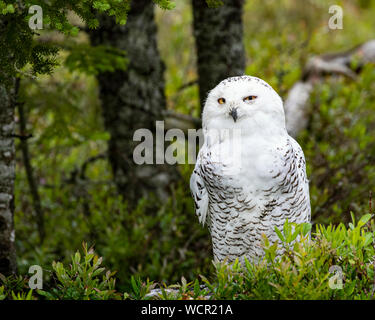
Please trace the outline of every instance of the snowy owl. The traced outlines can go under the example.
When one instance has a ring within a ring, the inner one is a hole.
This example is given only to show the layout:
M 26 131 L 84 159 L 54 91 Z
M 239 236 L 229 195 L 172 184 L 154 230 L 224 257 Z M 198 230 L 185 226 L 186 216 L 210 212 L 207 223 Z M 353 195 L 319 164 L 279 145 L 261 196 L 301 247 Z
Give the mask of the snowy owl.
M 241 263 L 245 257 L 250 261 L 256 262 L 264 256 L 262 246 L 264 233 L 273 244 L 278 239 L 274 230 L 276 225 L 281 231 L 285 221 L 300 223 L 310 221 L 311 211 L 308 182 L 306 174 L 304 153 L 298 143 L 287 133 L 282 99 L 271 86 L 259 78 L 248 76 L 241 76 L 225 79 L 209 93 L 203 110 L 202 119 L 204 142 L 199 152 L 196 164 L 190 180 L 190 186 L 199 222 L 207 224 L 212 238 L 214 260 L 233 262 L 237 257 Z

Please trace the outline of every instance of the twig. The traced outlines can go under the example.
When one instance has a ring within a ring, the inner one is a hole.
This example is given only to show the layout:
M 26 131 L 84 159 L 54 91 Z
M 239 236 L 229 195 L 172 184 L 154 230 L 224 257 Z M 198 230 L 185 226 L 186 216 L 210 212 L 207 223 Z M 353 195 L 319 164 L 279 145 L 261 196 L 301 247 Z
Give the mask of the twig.
M 106 153 L 101 153 L 97 155 L 89 158 L 82 164 L 80 172 L 80 178 L 82 179 L 86 179 L 86 171 L 89 164 L 93 164 L 91 163 L 98 161 L 96 160 L 106 159 L 107 155 Z
M 307 113 L 309 99 L 316 83 L 322 81 L 326 75 L 338 75 L 345 76 L 352 80 L 356 79 L 357 75 L 365 64 L 371 63 L 375 63 L 375 40 L 370 40 L 352 49 L 342 52 L 331 54 L 325 54 L 313 57 L 307 62 L 300 80 L 296 82 L 290 90 L 284 104 L 288 132 L 293 136 L 297 136 L 299 132 L 306 128 L 308 123 L 308 111 Z M 358 61 L 358 65 L 353 70 L 352 63 Z
M 77 199 L 80 200 L 82 199 L 83 212 L 86 217 L 89 217 L 91 214 L 90 206 L 89 195 L 86 184 L 87 182 L 86 172 L 88 165 L 93 163 L 98 160 L 107 158 L 107 153 L 101 153 L 97 155 L 92 157 L 91 157 L 84 161 L 80 168 L 77 168 L 70 172 L 70 177 L 64 182 L 74 185 L 74 194 Z M 94 239 L 94 229 L 90 227 L 90 236 Z
M 170 110 L 166 110 L 163 115 L 164 115 L 165 123 L 165 130 L 177 128 L 183 130 L 185 134 L 185 136 L 189 129 L 199 129 L 201 126 L 201 120 L 198 118 L 185 114 L 180 113 Z
M 188 88 L 197 84 L 198 84 L 198 79 L 194 79 L 196 80 L 193 80 L 181 85 L 178 89 L 177 87 L 177 93 L 178 93 Z
M 369 211 L 372 215 L 372 190 L 370 190 L 369 195 Z
M 27 118 L 24 109 L 24 104 L 17 101 L 18 99 L 20 83 L 20 78 L 16 79 L 15 97 L 19 115 L 19 126 L 21 134 L 16 136 L 20 139 L 20 147 L 22 152 L 24 165 L 31 194 L 33 202 L 33 205 L 36 216 L 36 221 L 41 245 L 43 242 L 45 237 L 44 216 L 38 191 L 38 187 L 36 182 L 34 178 L 33 168 L 31 164 L 29 151 L 28 144 L 27 140 L 32 136 L 31 134 L 27 135 L 23 134 L 26 130 Z
M 17 138 L 21 140 L 22 141 L 27 140 L 32 137 L 34 136 L 31 134 L 22 135 L 16 134 L 11 134 L 10 137 L 15 138 Z
M 16 65 L 16 63 L 14 63 L 14 67 L 15 71 L 24 76 L 30 78 L 34 80 L 38 79 L 37 78 L 36 76 L 30 73 L 25 72 L 19 69 L 18 68 Z

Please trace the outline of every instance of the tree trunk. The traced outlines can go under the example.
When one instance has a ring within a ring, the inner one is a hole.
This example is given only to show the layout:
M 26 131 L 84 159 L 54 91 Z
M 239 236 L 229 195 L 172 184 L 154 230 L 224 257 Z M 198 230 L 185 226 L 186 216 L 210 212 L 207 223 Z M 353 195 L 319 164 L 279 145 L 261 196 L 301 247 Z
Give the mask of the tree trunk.
M 157 46 L 157 30 L 154 18 L 154 6 L 151 0 L 134 0 L 131 4 L 131 9 L 128 16 L 128 20 L 125 26 L 116 25 L 112 18 L 105 16 L 100 16 L 100 28 L 89 33 L 93 45 L 109 45 L 126 51 L 127 58 L 129 63 L 126 71 L 105 72 L 98 75 L 98 79 L 102 104 L 102 109 L 105 125 L 111 136 L 109 143 L 109 156 L 118 190 L 129 202 L 134 204 L 141 197 L 153 192 L 160 198 L 165 199 L 168 195 L 168 190 L 172 181 L 176 178 L 176 168 L 169 165 L 155 164 L 155 156 L 153 164 L 147 165 L 136 165 L 133 160 L 133 150 L 139 142 L 133 142 L 133 136 L 135 131 L 140 128 L 150 129 L 155 136 L 156 120 L 163 120 L 163 116 L 166 106 L 166 101 L 164 91 L 164 65 L 160 57 Z
M 245 51 L 243 43 L 243 24 L 242 19 L 244 0 L 224 0 L 224 5 L 217 8 L 209 8 L 204 0 L 192 0 L 194 24 L 194 34 L 197 48 L 200 103 L 203 111 L 204 103 L 208 92 L 212 89 L 222 80 L 231 76 L 243 75 L 245 70 Z
M 15 157 L 14 134 L 15 121 L 14 118 L 14 110 L 13 91 L 0 84 L 0 273 L 6 275 L 12 274 L 16 272 L 15 235 L 13 218 L 14 212 L 14 192 L 15 170 Z

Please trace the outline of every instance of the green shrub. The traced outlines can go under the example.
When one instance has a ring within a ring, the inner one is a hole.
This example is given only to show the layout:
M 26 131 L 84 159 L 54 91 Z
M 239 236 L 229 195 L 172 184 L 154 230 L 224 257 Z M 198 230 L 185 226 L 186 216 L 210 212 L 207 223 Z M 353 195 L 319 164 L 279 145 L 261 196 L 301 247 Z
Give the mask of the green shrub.
M 47 298 L 55 300 L 55 299 L 62 300 L 66 299 L 75 300 L 102 300 L 115 299 L 119 297 L 115 290 L 115 281 L 114 277 L 115 272 L 108 271 L 103 267 L 101 265 L 103 259 L 95 254 L 93 249 L 88 249 L 87 244 L 83 243 L 83 255 L 82 257 L 78 250 L 73 257 L 72 255 L 72 261 L 69 267 L 65 267 L 61 262 L 53 262 L 52 266 L 58 282 L 49 292 L 40 290 L 37 292 Z
M 156 199 L 152 198 L 141 201 L 135 210 L 129 211 L 126 204 L 121 197 L 117 196 L 113 188 L 106 188 L 90 185 L 86 197 L 81 199 L 76 199 L 69 191 L 70 186 L 63 188 L 61 194 L 49 193 L 50 199 L 46 198 L 53 206 L 46 210 L 45 221 L 47 233 L 45 242 L 40 246 L 32 216 L 18 212 L 16 223 L 17 231 L 17 238 L 20 272 L 26 273 L 30 265 L 37 264 L 43 266 L 49 266 L 55 259 L 67 263 L 69 258 L 75 251 L 82 241 L 94 244 L 96 250 L 104 259 L 111 270 L 118 270 L 119 288 L 126 290 L 131 287 L 130 279 L 132 275 L 170 283 L 176 282 L 183 276 L 191 280 L 201 273 L 205 273 L 213 268 L 210 263 L 211 255 L 210 239 L 207 229 L 201 227 L 195 218 L 194 207 L 189 191 L 181 186 L 175 190 L 175 197 L 170 199 L 167 203 L 160 205 L 158 210 L 154 211 Z M 46 273 L 46 284 L 51 282 L 50 274 Z M 90 213 L 85 215 L 84 208 L 87 204 Z
M 116 195 L 110 166 L 107 160 L 92 162 L 87 168 L 85 180 L 80 175 L 80 170 L 87 159 L 106 152 L 109 135 L 103 128 L 97 84 L 93 77 L 61 67 L 50 77 L 37 80 L 23 79 L 20 100 L 24 101 L 28 116 L 27 132 L 34 135 L 29 141 L 30 155 L 45 217 L 46 239 L 42 245 L 39 241 L 31 197 L 18 146 L 15 215 L 16 242 L 20 274 L 26 274 L 29 266 L 35 264 L 46 266 L 45 279 L 47 291 L 55 286 L 54 270 L 47 270 L 54 260 L 66 265 L 83 240 L 93 245 L 111 270 L 117 270 L 117 285 L 119 290 L 128 292 L 130 299 L 145 298 L 147 290 L 157 283 L 165 283 L 165 287 L 182 279 L 178 290 L 181 298 L 204 298 L 205 294 L 197 277 L 200 273 L 215 283 L 220 280 L 208 276 L 217 269 L 211 264 L 212 252 L 208 230 L 199 225 L 194 213 L 194 206 L 189 192 L 188 181 L 191 166 L 182 167 L 183 179 L 169 201 L 155 208 L 156 198 L 143 199 L 135 210 L 129 211 L 122 198 Z M 349 223 L 351 210 L 356 216 L 368 211 L 369 195 L 371 190 L 375 193 L 375 148 L 372 138 L 375 124 L 374 93 L 375 74 L 372 65 L 363 70 L 356 81 L 334 78 L 323 84 L 318 85 L 312 96 L 311 119 L 308 129 L 297 138 L 305 153 L 310 186 L 313 219 L 315 223 L 335 224 L 325 232 L 337 232 L 341 234 L 349 232 L 340 222 Z M 247 2 L 244 19 L 244 42 L 249 58 L 246 73 L 264 78 L 284 97 L 292 85 L 300 78 L 303 67 L 309 55 L 350 48 L 356 43 L 370 39 L 373 33 L 373 2 L 369 7 L 346 11 L 345 22 L 357 26 L 349 32 L 330 30 L 320 27 L 327 22 L 328 15 L 324 1 L 314 1 L 307 11 L 305 3 L 285 1 L 285 6 L 255 0 Z M 188 0 L 180 0 L 176 9 L 170 12 L 157 11 L 161 53 L 166 63 L 166 91 L 169 109 L 199 116 L 197 85 L 184 85 L 196 83 L 197 74 L 191 48 L 194 42 L 189 26 L 193 19 Z M 250 298 L 287 296 L 285 292 L 277 295 L 275 287 L 268 284 L 269 267 L 258 269 L 259 282 L 249 282 L 254 290 L 252 295 L 242 292 L 243 296 Z M 0 282 L 0 298 L 12 299 L 12 292 L 26 298 L 29 291 L 22 277 L 7 284 Z M 317 243 L 323 242 L 316 250 L 316 254 L 332 256 L 330 244 L 325 235 Z M 231 297 L 237 290 L 225 292 L 215 296 Z M 175 295 L 164 290 L 164 298 L 171 298 Z M 68 53 L 61 50 L 60 60 L 66 59 Z M 83 38 L 78 41 L 82 49 L 87 42 Z M 325 262 L 323 272 L 326 276 L 326 268 L 330 262 Z M 139 280 L 150 278 L 156 283 Z
M 242 267 L 237 261 L 230 265 L 223 263 L 215 263 L 215 274 L 209 278 L 201 276 L 201 281 L 196 280 L 187 284 L 184 278 L 177 288 L 176 294 L 170 296 L 160 295 L 161 298 L 185 299 L 189 298 L 212 299 L 374 299 L 374 234 L 375 226 L 370 214 L 363 216 L 356 225 L 354 219 L 347 229 L 343 224 L 337 226 L 329 225 L 330 226 L 317 225 L 311 240 L 308 233 L 309 227 L 302 225 L 298 226 L 286 223 L 283 231 L 280 235 L 280 244 L 271 246 L 265 239 L 265 259 L 259 264 L 252 264 L 247 261 Z M 284 247 L 287 252 L 279 259 L 275 261 L 275 254 L 278 247 Z M 342 273 L 342 277 L 338 274 L 333 273 L 332 266 L 336 266 Z M 300 241 L 292 244 L 298 234 Z M 342 289 L 339 284 L 337 277 L 342 279 Z M 200 284 L 204 284 L 205 288 L 201 288 Z
M 373 138 L 375 126 L 375 106 L 373 102 L 375 98 L 375 69 L 371 66 L 367 66 L 356 81 L 334 79 L 324 84 L 318 85 L 312 96 L 310 123 L 307 129 L 298 139 L 305 153 L 307 165 L 307 171 L 309 178 L 312 209 L 312 220 L 323 223 L 337 223 L 350 221 L 350 211 L 358 213 L 370 210 L 372 199 L 371 193 L 375 191 L 375 142 Z
M 0 300 L 8 299 L 19 300 L 32 300 L 32 290 L 29 289 L 28 285 L 28 281 L 27 277 L 23 277 L 22 275 L 13 275 L 6 277 L 0 273 Z
M 159 294 L 149 296 L 150 291 L 157 287 L 157 283 L 148 279 L 142 282 L 141 277 L 129 277 L 130 287 L 125 293 L 116 292 L 114 274 L 101 266 L 102 259 L 84 244 L 82 255 L 78 252 L 73 255 L 69 267 L 60 262 L 53 262 L 52 283 L 46 289 L 33 292 L 26 287 L 26 278 L 18 277 L 1 278 L 0 299 L 82 299 L 86 300 L 99 299 L 241 299 L 374 299 L 374 290 L 375 222 L 371 214 L 366 214 L 356 223 L 354 214 L 348 228 L 344 224 L 323 226 L 319 223 L 310 237 L 310 224 L 285 223 L 283 230 L 278 230 L 279 242 L 271 245 L 268 240 L 264 238 L 265 257 L 259 264 L 250 263 L 247 259 L 243 266 L 237 261 L 231 264 L 221 263 L 214 263 L 214 272 L 209 276 L 201 275 L 189 282 L 183 276 L 180 283 L 170 285 L 160 284 Z M 275 259 L 276 253 L 282 247 L 286 252 L 280 257 Z

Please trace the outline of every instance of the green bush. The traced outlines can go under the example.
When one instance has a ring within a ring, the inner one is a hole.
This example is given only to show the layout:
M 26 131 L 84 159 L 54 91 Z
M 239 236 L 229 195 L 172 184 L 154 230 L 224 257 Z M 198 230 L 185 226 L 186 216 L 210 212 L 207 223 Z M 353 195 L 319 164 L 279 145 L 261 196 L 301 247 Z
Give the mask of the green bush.
M 67 269 L 61 262 L 53 262 L 52 266 L 58 283 L 50 292 L 39 290 L 38 293 L 45 296 L 47 299 L 60 300 L 68 299 L 73 300 L 102 300 L 115 299 L 119 296 L 115 290 L 115 280 L 113 277 L 116 272 L 106 271 L 106 268 L 100 266 L 102 262 L 102 258 L 97 256 L 92 248 L 89 250 L 87 246 L 84 242 L 83 247 L 83 256 L 77 251 L 73 257 L 72 255 L 72 262 Z
M 46 236 L 44 243 L 40 245 L 32 202 L 19 146 L 17 146 L 17 179 L 15 189 L 15 221 L 19 274 L 26 274 L 30 265 L 37 264 L 45 268 L 46 291 L 53 293 L 53 287 L 64 297 L 55 284 L 55 270 L 50 267 L 54 260 L 68 266 L 71 257 L 83 241 L 92 244 L 110 270 L 117 270 L 117 288 L 133 299 L 145 298 L 148 290 L 161 282 L 167 287 L 183 278 L 177 288 L 181 298 L 205 298 L 200 274 L 229 292 L 213 293 L 214 297 L 228 297 L 238 294 L 248 298 L 274 298 L 287 297 L 290 291 L 281 293 L 267 281 L 270 270 L 275 286 L 298 280 L 298 275 L 279 283 L 280 274 L 266 267 L 256 268 L 259 279 L 244 278 L 254 291 L 249 295 L 241 284 L 234 288 L 224 282 L 227 276 L 237 278 L 237 273 L 225 266 L 213 266 L 210 239 L 207 229 L 198 224 L 188 186 L 190 166 L 181 167 L 183 178 L 169 201 L 162 204 L 151 196 L 141 201 L 136 209 L 131 211 L 116 193 L 110 166 L 107 160 L 90 162 L 84 175 L 81 170 L 86 160 L 106 152 L 109 135 L 103 128 L 97 84 L 94 77 L 60 67 L 49 77 L 42 77 L 36 81 L 26 78 L 22 80 L 21 97 L 27 111 L 27 132 L 34 135 L 28 141 L 31 159 L 44 213 Z M 375 74 L 372 65 L 362 70 L 356 81 L 334 77 L 316 87 L 311 100 L 311 119 L 308 129 L 297 139 L 305 153 L 310 186 L 313 222 L 334 225 L 323 229 L 330 234 L 334 232 L 347 235 L 352 232 L 339 223 L 350 223 L 350 210 L 357 216 L 369 211 L 369 192 L 375 190 L 375 148 L 372 138 L 375 124 L 374 93 Z M 304 2 L 283 0 L 284 5 L 255 0 L 247 2 L 244 14 L 244 42 L 249 59 L 245 73 L 265 78 L 284 98 L 290 88 L 301 76 L 304 64 L 310 55 L 345 49 L 372 37 L 374 4 L 345 11 L 345 23 L 357 27 L 327 31 L 324 27 L 328 18 L 327 8 L 323 0 L 308 4 L 308 11 Z M 166 64 L 166 94 L 169 109 L 199 116 L 196 65 L 193 52 L 194 41 L 191 28 L 187 28 L 193 19 L 189 1 L 181 0 L 174 11 L 157 11 L 159 34 L 158 44 Z M 324 266 L 311 266 L 326 276 L 334 256 L 330 245 L 336 242 L 317 232 L 315 244 L 309 249 L 326 259 Z M 0 283 L 0 299 L 16 297 L 26 298 L 29 293 L 25 278 L 11 278 Z M 68 65 L 77 67 L 73 52 L 61 51 L 57 58 L 61 63 L 68 58 Z M 343 270 L 349 281 L 358 277 L 367 277 L 351 269 L 344 264 Z M 278 265 L 279 270 L 293 270 L 293 263 L 286 255 L 283 267 Z M 76 49 L 86 49 L 87 41 L 86 37 L 78 37 Z M 307 270 L 301 280 L 301 287 L 313 278 Z M 322 291 L 314 290 L 318 296 L 322 292 L 338 295 L 339 290 L 324 291 L 323 285 Z M 176 295 L 164 289 L 163 298 L 170 298 Z M 84 61 L 83 69 L 90 69 L 90 61 Z M 347 252 L 341 256 L 345 259 L 351 254 Z M 349 0 L 342 5 L 352 7 Z M 312 298 L 313 292 L 305 296 Z M 241 273 L 247 275 L 247 268 Z M 148 278 L 154 281 L 141 281 Z
M 20 275 L 13 275 L 6 277 L 0 273 L 0 300 L 8 299 L 19 300 L 32 300 L 32 290 L 29 289 L 28 284 L 27 278 Z
M 182 276 L 190 283 L 200 274 L 206 275 L 213 272 L 210 238 L 207 229 L 200 226 L 194 214 L 194 206 L 188 188 L 188 181 L 192 166 L 180 166 L 183 178 L 167 203 L 162 204 L 150 195 L 149 199 L 143 199 L 135 210 L 129 211 L 125 202 L 116 193 L 115 187 L 111 183 L 111 173 L 108 162 L 102 159 L 87 167 L 86 180 L 79 179 L 79 159 L 86 159 L 103 151 L 108 138 L 101 129 L 90 133 L 98 139 L 91 143 L 81 142 L 92 139 L 88 129 L 80 129 L 72 135 L 72 141 L 67 134 L 56 136 L 49 130 L 56 127 L 55 121 L 39 125 L 45 135 L 40 136 L 37 144 L 30 144 L 39 154 L 33 159 L 42 183 L 40 185 L 47 235 L 44 243 L 40 245 L 26 178 L 21 170 L 17 176 L 15 223 L 19 270 L 24 274 L 33 263 L 48 267 L 55 259 L 66 263 L 83 241 L 94 244 L 98 254 L 102 256 L 111 270 L 118 270 L 118 286 L 123 292 L 131 288 L 131 276 L 146 278 L 169 284 L 177 282 Z M 369 192 L 375 189 L 375 147 L 371 134 L 375 125 L 374 95 L 375 71 L 369 67 L 364 69 L 356 81 L 335 79 L 326 84 L 318 85 L 312 96 L 311 121 L 308 128 L 298 139 L 305 153 L 310 186 L 313 223 L 349 223 L 351 210 L 356 216 L 369 210 Z M 93 110 L 88 115 L 92 127 L 100 126 Z M 35 122 L 46 109 L 39 105 L 40 111 L 29 114 Z M 47 275 L 47 283 L 53 280 Z M 375 206 L 373 201 L 371 211 Z M 155 210 L 155 203 L 159 209 Z
M 341 79 L 333 79 L 324 84 L 318 85 L 311 98 L 310 121 L 308 127 L 298 139 L 305 153 L 307 165 L 307 171 L 310 182 L 310 189 L 312 209 L 312 220 L 323 223 L 337 223 L 350 221 L 350 211 L 358 213 L 373 209 L 371 192 L 375 190 L 375 141 L 373 137 L 375 126 L 375 106 L 373 102 L 375 98 L 375 69 L 371 66 L 367 66 L 356 81 Z
M 265 239 L 265 258 L 259 265 L 252 264 L 247 261 L 243 267 L 237 261 L 230 265 L 223 263 L 215 263 L 215 274 L 210 277 L 201 276 L 201 280 L 188 283 L 183 279 L 180 285 L 172 286 L 177 289 L 175 293 L 170 295 L 164 294 L 160 295 L 160 299 L 288 299 L 374 299 L 374 234 L 375 227 L 374 220 L 370 221 L 371 215 L 367 214 L 360 219 L 356 225 L 354 219 L 347 229 L 343 224 L 336 226 L 331 225 L 327 226 L 317 225 L 311 240 L 308 232 L 309 227 L 305 225 L 297 226 L 286 222 L 283 232 L 280 232 L 280 241 L 278 245 L 270 245 Z M 275 259 L 276 250 L 283 246 L 286 253 L 279 259 Z M 333 271 L 331 266 L 336 266 L 342 273 L 342 277 Z M 299 235 L 300 241 L 293 244 L 293 240 Z M 200 284 L 204 284 L 205 288 L 201 288 Z M 343 282 L 340 288 L 340 278 Z
M 53 269 L 51 277 L 55 280 L 45 289 L 34 292 L 26 287 L 26 279 L 20 277 L 0 278 L 0 299 L 83 299 L 87 300 L 98 299 L 164 299 L 374 299 L 374 290 L 375 222 L 371 214 L 366 214 L 356 224 L 354 214 L 348 228 L 343 224 L 325 226 L 318 224 L 310 238 L 310 224 L 285 223 L 283 230 L 278 230 L 279 242 L 271 245 L 268 240 L 264 238 L 265 257 L 259 264 L 253 264 L 246 260 L 243 266 L 237 261 L 231 264 L 214 263 L 214 272 L 210 275 L 201 275 L 189 282 L 183 276 L 180 283 L 171 285 L 161 284 L 150 280 L 142 281 L 140 277 L 129 277 L 130 287 L 125 293 L 116 292 L 114 273 L 101 267 L 102 259 L 84 244 L 82 255 L 78 252 L 73 255 L 69 267 L 60 262 L 53 262 Z M 151 296 L 149 294 L 158 285 L 161 289 L 158 294 Z M 275 259 L 277 251 L 282 248 L 285 254 Z
M 77 199 L 70 194 L 68 185 L 60 194 L 51 193 L 49 201 L 53 206 L 46 211 L 45 220 L 47 234 L 44 243 L 40 246 L 37 232 L 33 221 L 33 217 L 25 214 L 18 213 L 16 223 L 17 228 L 18 260 L 20 271 L 26 273 L 30 265 L 37 264 L 43 266 L 49 266 L 55 259 L 67 263 L 69 258 L 75 251 L 82 241 L 94 244 L 97 252 L 102 256 L 111 270 L 118 270 L 119 286 L 123 291 L 131 287 L 130 279 L 132 275 L 172 283 L 184 276 L 188 279 L 192 279 L 198 275 L 212 269 L 210 262 L 211 250 L 210 238 L 207 229 L 201 227 L 195 218 L 194 207 L 189 192 L 182 185 L 175 190 L 175 197 L 164 204 L 159 204 L 159 209 L 154 211 L 157 200 L 153 198 L 141 201 L 135 210 L 130 211 L 121 197 L 117 196 L 114 189 L 91 186 L 84 198 Z M 53 281 L 47 272 L 46 283 Z M 85 214 L 85 207 L 90 212 Z

